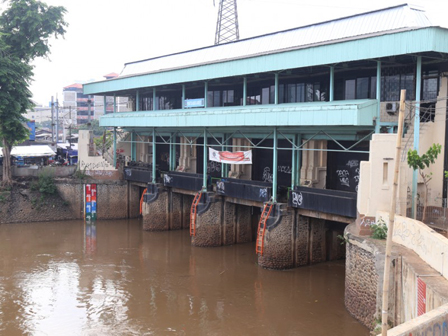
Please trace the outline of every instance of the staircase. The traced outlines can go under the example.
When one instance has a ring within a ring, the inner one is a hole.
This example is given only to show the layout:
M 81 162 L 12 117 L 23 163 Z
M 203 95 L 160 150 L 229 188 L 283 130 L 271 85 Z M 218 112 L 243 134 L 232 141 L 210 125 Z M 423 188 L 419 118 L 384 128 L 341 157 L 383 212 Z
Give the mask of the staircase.
M 195 236 L 196 234 L 196 227 L 197 211 L 197 207 L 201 198 L 202 194 L 201 190 L 200 192 L 196 193 L 196 194 L 193 201 L 191 206 L 190 217 L 190 236 Z
M 266 224 L 267 220 L 268 219 L 275 203 L 270 203 L 265 203 L 264 206 L 259 222 L 258 227 L 256 245 L 256 253 L 262 255 L 263 255 L 264 245 L 264 240 L 266 228 Z

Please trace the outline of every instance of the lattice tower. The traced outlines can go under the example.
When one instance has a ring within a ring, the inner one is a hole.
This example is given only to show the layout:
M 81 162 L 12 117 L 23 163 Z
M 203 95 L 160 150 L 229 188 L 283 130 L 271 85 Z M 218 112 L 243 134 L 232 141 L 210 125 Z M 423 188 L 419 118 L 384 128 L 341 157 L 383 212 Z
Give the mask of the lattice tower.
M 217 23 L 216 28 L 215 41 L 215 45 L 230 42 L 239 40 L 239 31 L 237 9 L 237 0 L 219 0 L 219 9 Z

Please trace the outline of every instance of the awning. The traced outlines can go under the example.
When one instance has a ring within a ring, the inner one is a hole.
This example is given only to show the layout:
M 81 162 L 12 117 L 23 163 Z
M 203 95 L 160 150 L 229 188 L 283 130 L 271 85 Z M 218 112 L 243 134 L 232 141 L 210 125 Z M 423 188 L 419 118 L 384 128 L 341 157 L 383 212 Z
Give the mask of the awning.
M 39 145 L 35 146 L 16 146 L 12 148 L 11 152 L 11 156 L 20 157 L 45 157 L 54 156 L 56 153 L 47 145 Z

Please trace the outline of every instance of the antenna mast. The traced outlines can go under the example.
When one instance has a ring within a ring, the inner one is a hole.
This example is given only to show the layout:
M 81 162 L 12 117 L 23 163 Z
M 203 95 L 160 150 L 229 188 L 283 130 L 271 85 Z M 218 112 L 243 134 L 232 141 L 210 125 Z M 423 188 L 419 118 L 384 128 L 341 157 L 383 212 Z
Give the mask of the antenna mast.
M 217 23 L 216 28 L 215 41 L 215 45 L 239 40 L 239 29 L 238 25 L 237 4 L 237 0 L 219 0 L 219 9 Z

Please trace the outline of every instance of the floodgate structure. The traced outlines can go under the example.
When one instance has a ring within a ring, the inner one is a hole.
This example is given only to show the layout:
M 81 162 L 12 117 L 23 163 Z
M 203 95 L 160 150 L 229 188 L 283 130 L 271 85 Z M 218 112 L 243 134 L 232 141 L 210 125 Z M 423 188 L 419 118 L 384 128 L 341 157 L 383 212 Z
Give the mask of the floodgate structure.
M 425 187 L 415 172 L 406 167 L 405 159 L 393 157 L 397 126 L 400 91 L 406 88 L 406 110 L 403 152 L 413 147 L 422 153 L 433 143 L 441 143 L 443 151 L 431 170 L 433 177 L 428 186 L 428 211 L 441 212 L 446 208 L 447 186 L 442 173 L 448 169 L 448 156 L 445 152 L 447 110 L 448 30 L 432 24 L 423 10 L 405 4 L 375 11 L 232 42 L 129 63 L 117 78 L 84 85 L 84 94 L 115 98 L 114 111 L 101 117 L 100 125 L 114 129 L 113 166 L 125 158 L 124 178 L 140 189 L 144 227 L 148 231 L 190 228 L 192 245 L 203 247 L 220 246 L 255 241 L 259 266 L 275 269 L 285 269 L 342 257 L 345 251 L 337 236 L 342 234 L 347 224 L 356 222 L 357 233 L 368 233 L 378 210 L 387 210 L 390 203 L 394 159 L 400 159 L 403 169 L 400 178 L 398 214 L 420 216 Z M 127 97 L 127 112 L 118 112 L 119 97 Z

